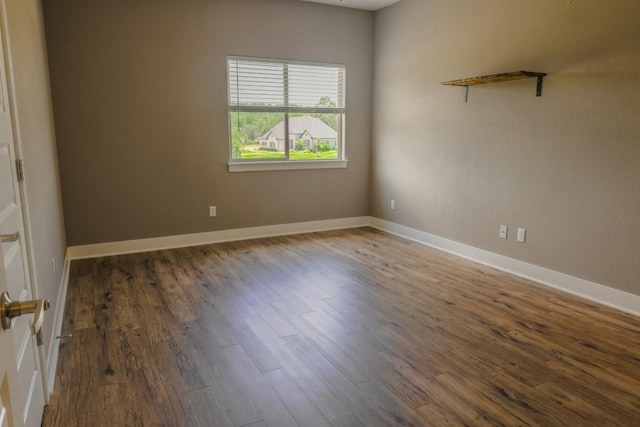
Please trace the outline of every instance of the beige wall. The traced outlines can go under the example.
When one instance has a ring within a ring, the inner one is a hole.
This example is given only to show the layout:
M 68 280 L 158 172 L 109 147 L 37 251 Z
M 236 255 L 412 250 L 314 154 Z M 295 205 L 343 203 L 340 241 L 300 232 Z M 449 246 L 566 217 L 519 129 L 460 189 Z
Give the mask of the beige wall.
M 125 1 L 101 0 L 45 0 L 44 5 L 68 243 L 73 245 L 286 223 L 368 215 L 373 45 L 373 13 L 291 0 L 147 0 Z M 237 173 L 227 173 L 229 151 L 226 100 L 226 58 L 228 54 L 343 63 L 347 66 L 347 169 Z M 218 217 L 208 218 L 208 205 L 217 205 Z
M 6 2 L 10 51 L 12 59 L 12 72 L 15 90 L 13 94 L 18 136 L 18 153 L 25 163 L 24 199 L 23 204 L 28 213 L 30 228 L 32 278 L 41 297 L 49 299 L 52 305 L 45 318 L 43 329 L 46 348 L 49 345 L 63 269 L 66 247 L 53 118 L 49 85 L 46 48 L 40 0 L 12 0 Z
M 372 215 L 504 255 L 640 295 L 640 25 L 640 3 L 636 0 L 517 1 L 507 0 L 462 1 L 439 0 L 404 0 L 376 15 L 372 185 Z M 470 87 L 468 105 L 463 102 L 462 89 L 438 84 L 442 81 L 524 69 L 551 73 L 544 81 L 543 97 L 535 98 L 535 80 Z M 527 228 L 527 241 L 524 245 L 515 241 L 515 227 Z M 509 224 L 511 233 L 508 240 L 498 239 L 498 224 Z M 389 199 L 396 199 L 397 210 L 389 210 Z

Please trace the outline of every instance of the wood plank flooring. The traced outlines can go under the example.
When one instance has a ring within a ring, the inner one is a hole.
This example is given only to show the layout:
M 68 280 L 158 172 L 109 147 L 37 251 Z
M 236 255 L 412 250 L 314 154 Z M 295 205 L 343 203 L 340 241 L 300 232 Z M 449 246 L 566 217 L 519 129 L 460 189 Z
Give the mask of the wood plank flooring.
M 366 228 L 228 243 L 72 262 L 63 333 L 74 335 L 62 341 L 55 391 L 45 413 L 43 426 L 433 426 L 640 426 L 640 319 L 373 229 Z

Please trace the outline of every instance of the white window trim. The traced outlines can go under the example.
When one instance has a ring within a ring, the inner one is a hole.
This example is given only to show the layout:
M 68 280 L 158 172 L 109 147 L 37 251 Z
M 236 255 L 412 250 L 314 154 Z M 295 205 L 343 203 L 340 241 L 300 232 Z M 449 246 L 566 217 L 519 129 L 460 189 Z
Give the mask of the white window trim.
M 348 164 L 348 160 L 292 160 L 274 161 L 256 161 L 228 162 L 228 172 L 249 172 L 268 171 L 289 170 L 336 169 L 347 168 Z
M 345 157 L 345 134 L 344 121 L 338 130 L 340 134 L 338 147 L 339 159 L 297 160 L 286 159 L 282 160 L 244 160 L 231 158 L 231 151 L 229 153 L 228 172 L 237 172 L 271 171 L 280 170 L 331 169 L 347 168 L 349 162 Z M 346 78 L 344 76 L 342 97 L 344 106 L 331 111 L 331 109 L 317 109 L 306 107 L 302 108 L 290 107 L 274 109 L 278 112 L 285 112 L 285 135 L 289 135 L 288 124 L 288 113 L 297 111 L 312 112 L 334 112 L 342 115 L 343 120 L 346 116 L 346 104 L 344 100 L 346 93 Z M 346 68 L 344 64 L 285 60 L 229 55 L 226 59 L 247 60 L 263 60 L 269 62 L 314 66 L 319 65 L 339 67 L 346 73 Z M 253 112 L 257 110 L 274 111 L 272 107 L 262 108 L 261 107 L 233 107 L 234 111 L 241 111 Z M 285 155 L 289 157 L 289 144 L 285 144 Z M 285 96 L 288 96 L 288 87 L 285 87 Z M 229 151 L 232 145 L 229 140 Z M 227 82 L 228 88 L 231 82 Z

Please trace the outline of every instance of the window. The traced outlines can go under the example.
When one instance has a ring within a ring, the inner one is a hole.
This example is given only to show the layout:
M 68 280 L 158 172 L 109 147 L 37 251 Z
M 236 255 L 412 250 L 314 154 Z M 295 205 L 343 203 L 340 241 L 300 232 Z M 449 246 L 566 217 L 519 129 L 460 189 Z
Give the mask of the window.
M 228 57 L 228 67 L 230 146 L 230 166 L 250 163 L 289 164 L 306 165 L 313 168 L 323 164 L 335 164 L 329 167 L 345 167 L 344 156 L 345 98 L 344 94 L 345 66 L 316 63 L 308 63 L 250 58 Z

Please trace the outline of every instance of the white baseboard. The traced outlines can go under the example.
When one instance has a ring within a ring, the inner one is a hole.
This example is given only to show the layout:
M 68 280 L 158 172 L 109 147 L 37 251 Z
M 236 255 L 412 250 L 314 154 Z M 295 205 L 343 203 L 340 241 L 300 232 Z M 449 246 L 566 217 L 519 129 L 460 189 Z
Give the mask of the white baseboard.
M 67 249 L 67 259 L 69 260 L 126 254 L 168 249 L 250 239 L 333 230 L 360 227 L 370 225 L 370 217 L 365 216 L 327 220 L 295 223 L 237 229 L 153 238 L 76 246 L 72 246 Z
M 536 282 L 635 315 L 640 317 L 640 296 L 622 291 L 542 267 L 477 248 L 378 218 L 370 217 L 370 226 L 392 234 L 480 263 Z
M 47 372 L 47 380 L 46 389 L 49 395 L 53 393 L 55 381 L 59 351 L 60 341 L 57 337 L 61 335 L 65 308 L 67 290 L 68 286 L 71 260 L 67 259 L 65 262 L 56 304 L 56 310 L 54 314 L 52 335 L 49 340 L 48 353 L 46 357 Z

